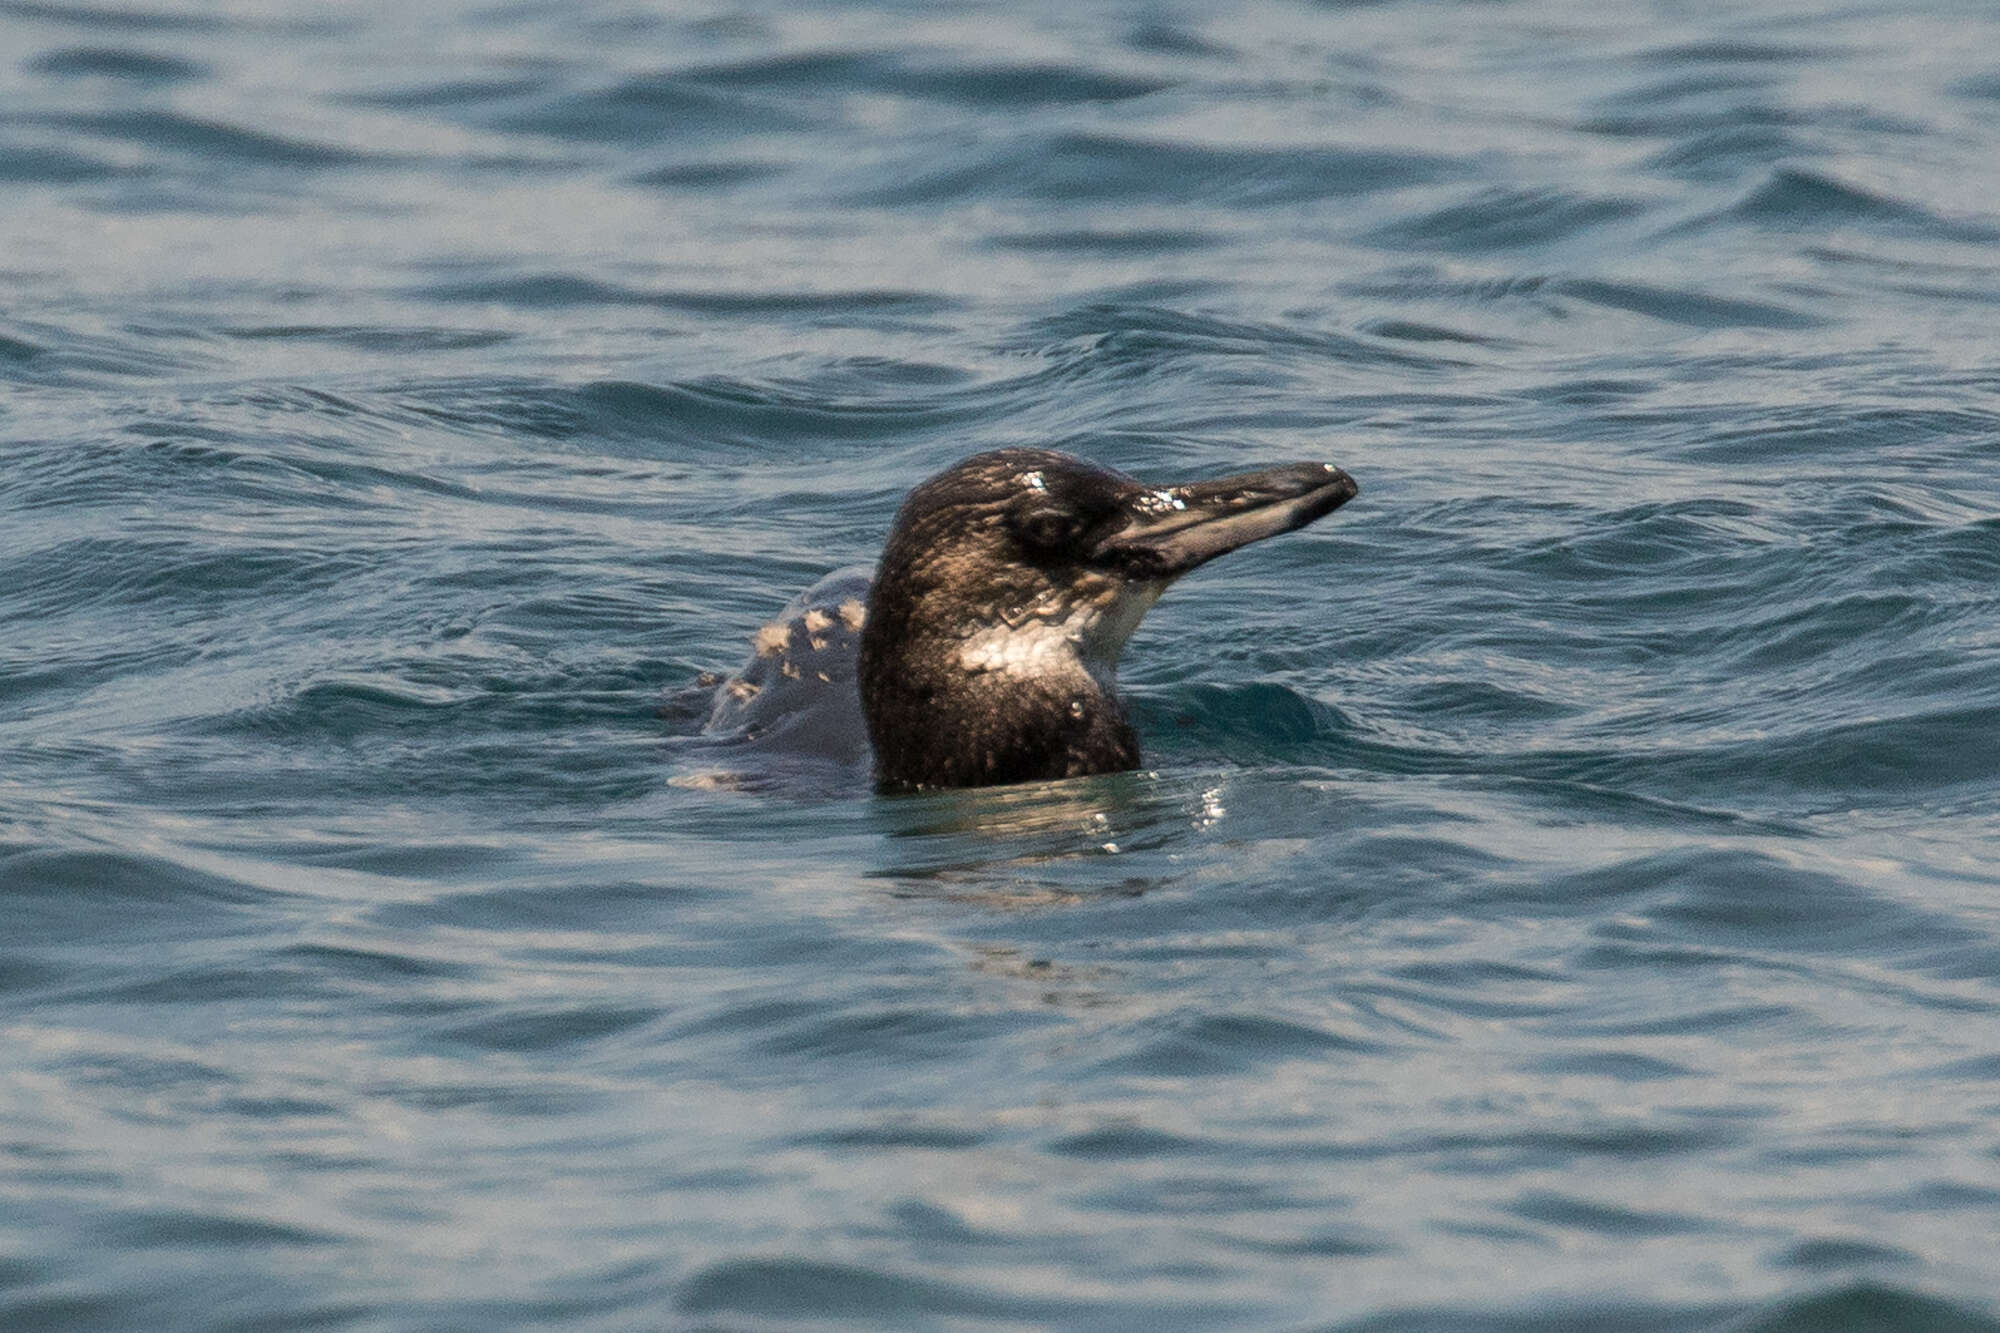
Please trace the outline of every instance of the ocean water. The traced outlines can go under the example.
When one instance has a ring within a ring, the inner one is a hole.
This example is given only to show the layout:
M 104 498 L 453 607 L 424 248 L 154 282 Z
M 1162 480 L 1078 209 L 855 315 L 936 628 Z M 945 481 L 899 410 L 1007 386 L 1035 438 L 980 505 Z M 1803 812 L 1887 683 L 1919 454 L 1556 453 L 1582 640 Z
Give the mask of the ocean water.
M 2000 1330 L 2000 11 L 1987 0 L 1451 0 L 1045 3 L 0 0 L 0 1326 L 10 1330 L 1019 1330 Z M 871 560 L 906 488 L 978 448 L 1053 445 L 1168 483 L 1302 457 L 1347 467 L 1363 495 L 1317 527 L 1231 556 L 1168 593 L 1125 657 L 1149 768 L 1087 781 L 899 798 L 782 766 L 753 780 L 669 704 L 828 568 Z

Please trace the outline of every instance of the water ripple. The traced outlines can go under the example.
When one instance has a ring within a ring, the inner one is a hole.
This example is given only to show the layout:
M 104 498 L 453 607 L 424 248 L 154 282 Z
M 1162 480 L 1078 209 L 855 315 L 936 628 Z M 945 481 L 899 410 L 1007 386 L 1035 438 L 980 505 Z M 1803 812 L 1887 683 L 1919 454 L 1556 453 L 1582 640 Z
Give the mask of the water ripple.
M 1996 17 L 1977 4 L 1568 7 L 1324 2 L 1289 9 L 552 6 L 151 6 L 0 0 L 8 95 L 0 112 L 0 385 L 0 1039 L 0 1325 L 120 1328 L 807 1326 L 1573 1330 L 2000 1329 L 1992 1320 L 1997 985 L 2000 376 L 1992 354 Z M 882 799 L 858 769 L 758 768 L 657 712 L 827 570 L 872 559 L 909 485 L 973 450 L 1023 443 L 1075 450 L 1163 484 L 1310 457 L 1349 467 L 1364 495 L 1330 521 L 1199 570 L 1153 609 L 1121 668 L 1149 767 L 1087 780 Z
M 270 166 L 315 169 L 350 167 L 377 160 L 379 155 L 355 148 L 283 135 L 215 119 L 151 110 L 143 112 L 115 112 L 48 116 L 42 121 L 59 129 L 121 141 L 150 152 L 180 154 L 203 164 L 225 163 L 246 167 Z
M 1641 214 L 1645 208 L 1634 200 L 1587 198 L 1549 189 L 1501 190 L 1488 187 L 1462 202 L 1416 217 L 1401 220 L 1374 233 L 1369 239 L 1385 246 L 1421 246 L 1471 253 L 1562 242 L 1590 228 Z
M 944 205 L 975 197 L 1139 205 L 1195 203 L 1251 208 L 1303 203 L 1432 182 L 1464 173 L 1462 165 L 1444 155 L 1343 146 L 1278 149 L 1227 148 L 1105 134 L 1073 132 L 976 151 L 958 151 L 928 162 L 900 162 L 879 172 L 881 183 L 851 191 L 847 199 L 855 205 L 879 208 Z
M 1902 229 L 1956 241 L 1987 244 L 2000 236 L 2000 227 L 1983 221 L 1948 218 L 1915 202 L 1892 198 L 1829 174 L 1795 166 L 1782 166 L 1771 171 L 1766 181 L 1730 208 L 1733 218 L 1792 230 L 1806 224 L 1817 227 L 1855 226 Z
M 144 83 L 167 83 L 206 78 L 211 72 L 209 68 L 194 61 L 150 51 L 123 47 L 67 47 L 44 52 L 26 64 L 32 72 L 63 77 L 100 77 Z
M 539 105 L 501 111 L 492 117 L 494 128 L 589 143 L 651 145 L 663 134 L 725 136 L 751 131 L 800 130 L 812 123 L 805 115 L 777 101 L 713 90 L 678 73 L 664 72 L 632 77 L 606 87 L 560 93 L 541 98 Z M 473 105 L 475 98 L 454 98 L 454 105 Z

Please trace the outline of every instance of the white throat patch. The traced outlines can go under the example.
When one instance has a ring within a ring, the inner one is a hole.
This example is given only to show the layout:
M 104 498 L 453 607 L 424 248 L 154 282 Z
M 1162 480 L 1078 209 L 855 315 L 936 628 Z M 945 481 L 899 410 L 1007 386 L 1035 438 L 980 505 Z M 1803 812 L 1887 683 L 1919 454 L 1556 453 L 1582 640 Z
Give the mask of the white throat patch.
M 1113 680 L 1121 650 L 1166 586 L 1165 582 L 1121 583 L 1100 600 L 1078 599 L 1063 607 L 1031 608 L 1016 621 L 981 628 L 961 643 L 958 662 L 968 671 L 995 671 L 1038 678 L 1078 666 L 1107 685 Z

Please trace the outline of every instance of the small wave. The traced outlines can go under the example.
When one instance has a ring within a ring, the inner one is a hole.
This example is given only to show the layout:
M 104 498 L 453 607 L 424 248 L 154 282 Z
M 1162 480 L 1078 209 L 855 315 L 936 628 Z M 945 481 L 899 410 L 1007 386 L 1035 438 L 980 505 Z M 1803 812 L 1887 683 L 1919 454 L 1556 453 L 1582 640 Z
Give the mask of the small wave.
M 1708 40 L 1674 43 L 1649 49 L 1638 54 L 1635 58 L 1642 63 L 1678 70 L 1694 65 L 1787 65 L 1836 60 L 1849 52 L 1849 48 L 1831 45 L 1761 42 L 1731 38 L 1717 38 Z
M 653 458 L 689 460 L 712 469 L 726 459 L 770 456 L 809 466 L 811 459 L 862 441 L 891 441 L 962 422 L 993 409 L 979 398 L 959 399 L 948 387 L 939 393 L 926 386 L 941 382 L 934 368 L 883 362 L 869 368 L 866 378 L 877 391 L 871 396 L 831 395 L 816 385 L 785 386 L 716 376 L 686 382 L 654 384 L 610 380 L 574 386 L 482 380 L 437 382 L 391 390 L 386 395 L 397 408 L 436 422 L 485 434 L 587 440 L 599 452 L 614 442 Z M 825 372 L 832 379 L 852 379 L 856 368 L 835 366 Z
M 1127 45 L 1134 50 L 1151 54 L 1179 57 L 1226 59 L 1236 54 L 1230 47 L 1207 38 L 1182 25 L 1160 18 L 1153 18 L 1142 22 L 1130 30 L 1125 39 Z
M 1577 902 L 1605 903 L 1609 897 L 1622 904 L 1620 923 L 1606 932 L 1627 944 L 1655 943 L 1764 953 L 1795 958 L 1810 954 L 1922 962 L 1953 946 L 1987 942 L 1945 913 L 1934 912 L 1824 870 L 1794 865 L 1760 852 L 1692 847 L 1638 857 L 1563 877 L 1545 889 L 1552 899 L 1573 893 Z
M 1716 1220 L 1689 1213 L 1619 1206 L 1573 1195 L 1547 1191 L 1529 1191 L 1507 1207 L 1508 1212 L 1545 1230 L 1577 1231 L 1621 1241 L 1713 1231 L 1724 1225 Z
M 258 729 L 274 735 L 295 736 L 315 735 L 343 742 L 419 726 L 437 728 L 451 725 L 451 716 L 463 712 L 471 697 L 466 693 L 439 686 L 429 687 L 372 677 L 317 680 L 296 690 L 282 705 L 263 710 L 257 715 Z M 238 724 L 252 719 L 239 716 Z
M 1396 318 L 1370 320 L 1362 326 L 1363 331 L 1375 337 L 1420 343 L 1440 342 L 1503 347 L 1511 345 L 1511 340 L 1428 322 Z
M 10 321 L 0 325 L 0 382 L 51 387 L 92 387 L 138 378 L 151 378 L 212 367 L 214 360 L 209 353 L 164 344 L 160 338 L 84 331 L 40 322 Z
M 1774 125 L 1732 125 L 1686 135 L 1646 159 L 1649 168 L 1697 180 L 1733 179 L 1754 169 L 1770 170 L 1778 164 L 1806 152 L 1806 144 L 1799 134 L 1786 127 Z
M 0 335 L 0 359 L 22 365 L 46 354 L 47 350 L 45 346 L 22 339 Z
M 1945 1080 L 2000 1081 L 2000 1054 L 1969 1057 L 1934 1066 L 1923 1072 L 1932 1077 Z
M 1823 705 L 1807 713 L 1770 719 L 1762 727 L 1747 717 L 1720 739 L 1698 735 L 1702 714 L 1685 724 L 1697 737 L 1683 741 L 1664 739 L 1637 748 L 1621 744 L 1617 735 L 1515 748 L 1493 743 L 1444 746 L 1385 742 L 1372 737 L 1328 735 L 1315 744 L 1313 759 L 1383 773 L 1503 773 L 1543 789 L 1550 799 L 1587 804 L 1597 799 L 1662 802 L 1658 815 L 1683 821 L 1693 817 L 1731 821 L 1754 809 L 1792 816 L 1881 804 L 1927 805 L 1961 794 L 1977 792 L 2000 777 L 2000 762 L 1978 738 L 2000 722 L 2000 706 L 1942 707 L 1860 721 L 1835 721 Z M 1635 805 L 1624 812 L 1635 821 L 1646 813 Z
M 46 612 L 47 622 L 41 636 L 0 655 L 0 699 L 16 705 L 22 718 L 43 715 L 112 682 L 129 682 L 186 668 L 199 659 L 200 649 L 162 636 L 129 634 L 112 644 L 65 632 L 69 625 L 57 617 L 76 614 L 77 606 L 66 603 L 59 611 Z
M 1630 281 L 1571 278 L 1549 284 L 1552 291 L 1587 303 L 1638 314 L 1669 323 L 1705 329 L 1733 328 L 1808 329 L 1823 326 L 1825 318 L 1773 302 L 1722 296 L 1690 288 L 1670 288 Z
M 1070 63 L 991 63 L 962 58 L 947 63 L 921 60 L 911 55 L 833 50 L 779 55 L 691 68 L 681 74 L 686 80 L 719 86 L 808 95 L 861 91 L 979 107 L 1025 107 L 1126 101 L 1169 87 L 1166 80 L 1108 72 Z
M 344 99 L 355 104 L 395 109 L 418 109 L 472 106 L 518 98 L 545 89 L 553 73 L 474 79 L 458 79 L 441 82 L 429 82 L 350 95 Z
M 674 163 L 634 174 L 628 178 L 634 184 L 670 189 L 710 192 L 773 178 L 789 169 L 781 163 L 751 160 L 706 160 Z
M 1132 691 L 1129 699 L 1143 734 L 1183 762 L 1228 762 L 1242 764 L 1307 761 L 1323 753 L 1315 743 L 1347 729 L 1346 719 L 1335 709 L 1282 684 L 1258 683 L 1234 686 L 1206 684 L 1182 685 L 1158 696 L 1149 691 Z
M 958 1150 L 978 1148 L 992 1142 L 997 1136 L 993 1129 L 958 1123 L 940 1123 L 912 1117 L 894 1117 L 798 1135 L 794 1141 L 799 1145 L 845 1150 L 853 1149 L 894 1151 L 899 1149 Z
M 44 941 L 100 942 L 129 935 L 150 940 L 217 937 L 231 933 L 230 917 L 283 902 L 286 895 L 157 855 L 69 847 L 33 847 L 0 853 L 0 882 L 6 885 L 11 927 L 20 938 Z
M 1522 190 L 1487 187 L 1464 202 L 1379 227 L 1364 238 L 1372 243 L 1393 248 L 1428 247 L 1470 254 L 1565 242 L 1585 230 L 1641 214 L 1645 206 L 1635 200 L 1589 197 L 1551 188 Z
M 1171 1025 L 1170 1030 L 1134 1044 L 1134 1048 L 1098 1065 L 1104 1072 L 1174 1079 L 1236 1074 L 1298 1060 L 1321 1060 L 1356 1053 L 1382 1053 L 1390 1048 L 1375 1038 L 1336 1031 L 1322 1024 L 1258 1014 L 1209 1014 Z
M 1046 1143 L 1044 1150 L 1058 1156 L 1089 1161 L 1111 1161 L 1154 1158 L 1163 1159 L 1225 1156 L 1231 1146 L 1220 1136 L 1180 1134 L 1130 1123 L 1114 1123 L 1055 1137 Z
M 1551 275 L 1534 273 L 1467 277 L 1427 263 L 1401 264 L 1376 277 L 1350 280 L 1341 289 L 1352 296 L 1378 298 L 1402 303 L 1430 301 L 1470 304 L 1511 301 L 1530 301 L 1554 311 L 1552 285 L 1559 281 Z
M 313 1246 L 343 1244 L 350 1238 L 333 1231 L 304 1227 L 271 1219 L 214 1212 L 151 1210 L 121 1210 L 108 1213 L 95 1229 L 107 1242 L 137 1248 L 262 1250 L 271 1246 Z
M 2000 1321 L 1990 1313 L 1908 1288 L 1863 1280 L 1844 1285 L 1834 1290 L 1779 1299 L 1762 1309 L 1742 1315 L 1734 1326 L 1744 1333 L 1874 1333 L 1881 1329 L 1924 1330 L 1928 1333 L 2000 1333 Z
M 1177 204 L 1204 203 L 1247 208 L 1273 206 L 1364 194 L 1450 178 L 1463 173 L 1464 165 L 1442 154 L 1342 146 L 1304 146 L 1287 149 L 1223 147 L 1095 132 L 1070 132 L 1003 144 L 977 153 L 959 147 L 948 158 L 896 163 L 877 172 L 881 182 L 850 192 L 847 201 L 864 207 L 888 207 L 959 202 L 980 196 L 1060 201 Z
M 474 965 L 404 951 L 336 945 L 301 943 L 278 950 L 275 956 L 285 964 L 310 969 L 340 982 L 369 986 L 405 984 L 418 981 L 472 979 L 481 973 Z M 454 863 L 454 868 L 463 868 L 461 863 Z
M 128 8 L 60 2 L 56 0 L 0 0 L 0 13 L 46 22 L 61 23 L 103 31 L 131 30 L 211 33 L 226 30 L 235 25 L 231 18 L 186 10 Z
M 127 974 L 112 982 L 78 989 L 72 997 L 79 1002 L 108 1003 L 148 1007 L 184 1005 L 198 1007 L 220 1002 L 245 1001 L 290 1004 L 332 1001 L 339 995 L 318 977 L 291 969 L 275 968 L 260 960 L 152 968 L 139 975 Z
M 680 1310 L 695 1315 L 732 1315 L 760 1319 L 823 1319 L 832 1313 L 879 1326 L 975 1320 L 1068 1327 L 1137 1328 L 1167 1323 L 1222 1324 L 1241 1322 L 1247 1312 L 1231 1304 L 1195 1298 L 1156 1302 L 1140 1300 L 1110 1301 L 1080 1295 L 1040 1297 L 986 1290 L 964 1284 L 912 1277 L 876 1268 L 789 1257 L 728 1258 L 699 1269 L 682 1284 L 675 1303 Z
M 1113 73 L 1065 64 L 963 64 L 932 69 L 906 69 L 884 89 L 926 98 L 983 107 L 1021 107 L 1117 102 L 1143 97 L 1172 86 L 1168 80 Z
M 1980 100 L 2000 100 L 2000 72 L 1966 77 L 1952 84 L 1949 89 L 1954 94 L 1962 97 Z
M 279 585 L 295 591 L 334 585 L 352 566 L 293 544 L 228 548 L 202 541 L 105 537 L 91 534 L 25 552 L 13 566 L 27 582 L 8 599 L 13 611 L 28 616 L 63 616 L 84 609 L 216 606 L 251 599 Z
M 575 402 L 588 414 L 595 434 L 612 434 L 679 446 L 676 456 L 714 459 L 714 449 L 777 444 L 815 438 L 876 438 L 895 421 L 896 412 L 839 411 L 807 395 L 793 396 L 769 388 L 718 378 L 705 383 L 655 385 L 604 381 L 577 390 Z
M 102 77 L 144 84 L 180 82 L 207 77 L 211 72 L 208 67 L 194 61 L 150 51 L 120 47 L 66 47 L 46 52 L 29 62 L 27 68 L 33 72 L 62 77 Z
M 597 933 L 614 942 L 658 914 L 680 914 L 694 909 L 711 894 L 704 888 L 652 878 L 644 881 L 521 883 L 522 869 L 501 852 L 482 857 L 508 872 L 508 882 L 499 887 L 430 893 L 423 896 L 377 903 L 366 912 L 371 924 L 398 933 L 437 930 L 506 933 L 519 931 Z M 362 865 L 372 873 L 421 873 L 420 868 L 391 865 L 380 867 Z M 454 858 L 444 870 L 464 875 L 468 867 Z M 424 855 L 435 858 L 446 849 L 433 846 Z M 352 971 L 351 966 L 343 963 L 335 972 Z
M 1683 1064 L 1630 1051 L 1581 1049 L 1535 1061 L 1533 1067 L 1542 1072 L 1568 1077 L 1608 1078 L 1621 1083 L 1646 1083 L 1663 1080 L 1678 1080 L 1695 1076 L 1697 1071 Z
M 67 185 L 107 179 L 121 174 L 125 169 L 104 159 L 83 154 L 70 149 L 41 146 L 0 144 L 0 183 L 27 185 Z
M 957 1058 L 967 1043 L 992 1037 L 1002 1026 L 1014 1027 L 1012 1020 L 1001 1024 L 990 1017 L 956 1013 L 924 1005 L 879 1008 L 855 1007 L 836 1015 L 817 1012 L 762 1036 L 755 1044 L 759 1051 L 791 1060 L 884 1063 L 906 1070 L 928 1061 L 948 1061 Z
M 1120 302 L 1093 302 L 1033 321 L 1013 342 L 1049 354 L 1063 376 L 1098 370 L 1126 375 L 1136 370 L 1156 372 L 1192 358 L 1297 358 L 1359 366 L 1382 366 L 1404 371 L 1439 370 L 1458 364 L 1449 358 L 1417 353 L 1413 348 L 1301 324 L 1251 321 L 1155 305 Z
M 494 128 L 594 144 L 654 146 L 667 136 L 682 140 L 696 136 L 736 137 L 747 133 L 805 129 L 812 119 L 795 106 L 706 86 L 675 71 L 633 76 L 607 87 L 543 96 L 537 105 L 501 111 L 489 119 Z
M 1772 170 L 1766 180 L 1727 211 L 1732 219 L 1791 229 L 1805 227 L 1868 226 L 1909 231 L 1956 241 L 1988 243 L 2000 238 L 2000 227 L 1990 222 L 1949 218 L 1921 204 L 1892 197 L 1822 172 L 1798 166 L 1781 166 Z
M 1983 405 L 1925 406 L 1889 406 L 1813 403 L 1801 406 L 1783 405 L 1766 409 L 1744 424 L 1725 426 L 1704 433 L 1697 441 L 1674 450 L 1675 456 L 1691 461 L 1746 464 L 1779 460 L 1795 466 L 1877 457 L 1885 450 L 1915 447 L 1937 447 L 1946 443 L 1972 444 L 1991 439 L 2000 428 L 2000 413 Z
M 1833 130 L 1858 135 L 1893 135 L 1917 137 L 1929 132 L 1924 124 L 1857 105 L 1802 107 L 1788 105 L 1772 91 L 1777 80 L 1755 73 L 1710 73 L 1686 76 L 1611 99 L 1605 109 L 1576 123 L 1577 131 L 1626 139 L 1676 139 L 1739 127 L 1778 127 L 1810 136 L 1808 143 L 1824 142 L 1822 136 Z
M 638 289 L 611 284 L 575 274 L 543 273 L 518 276 L 444 281 L 420 284 L 407 289 L 403 294 L 414 299 L 464 303 L 505 305 L 534 310 L 558 310 L 576 307 L 638 305 L 654 304 L 653 295 Z
M 1773 1258 L 1773 1264 L 1779 1267 L 1810 1272 L 1822 1272 L 1921 1264 L 1920 1257 L 1907 1249 L 1856 1238 L 1838 1237 L 1815 1237 L 1794 1243 Z
M 1844 654 L 1857 653 L 1870 658 L 1920 632 L 1937 608 L 1932 599 L 1901 594 L 1856 593 L 1805 604 L 1787 603 L 1752 612 L 1727 624 L 1704 627 L 1710 653 L 1733 663 L 1741 673 L 1773 680 L 1772 673 L 1798 668 L 1813 669 L 1823 691 L 1827 688 L 1827 668 L 1835 666 Z
M 1866 1280 L 1846 1282 L 1829 1290 L 1778 1297 L 1762 1303 L 1651 1304 L 1610 1299 L 1574 1299 L 1511 1310 L 1469 1306 L 1407 1306 L 1337 1326 L 1329 1333 L 1535 1333 L 1550 1329 L 1617 1329 L 1632 1333 L 1802 1333 L 1887 1333 L 1891 1330 L 1931 1333 L 2000 1333 L 2000 1320 L 1970 1304 L 1957 1303 L 1912 1289 Z M 1466 1236 L 1515 1242 L 1559 1243 L 1539 1233 L 1491 1223 L 1463 1223 L 1444 1228 Z M 1645 1242 L 1643 1224 L 1638 1234 L 1621 1236 L 1613 1229 L 1610 1239 L 1621 1245 Z M 1591 1214 L 1570 1214 L 1583 1221 Z
M 1030 232 L 990 237 L 985 243 L 992 248 L 1033 253 L 1071 254 L 1089 256 L 1160 255 L 1205 248 L 1219 243 L 1221 238 L 1203 231 L 1135 228 L 1127 230 L 1089 229 L 1068 229 Z
M 1513 551 L 1500 557 L 1509 567 L 1535 571 L 1545 578 L 1601 584 L 1606 573 L 1642 571 L 1657 578 L 1684 571 L 1691 563 L 1700 569 L 1717 556 L 1719 543 L 1761 543 L 1776 534 L 1773 529 L 1757 524 L 1758 510 L 1740 501 L 1702 498 L 1644 503 L 1573 520 L 1561 536 L 1518 544 Z M 1448 509 L 1437 521 L 1449 522 Z
M 280 324 L 244 326 L 218 330 L 224 336 L 249 341 L 315 342 L 354 348 L 366 351 L 399 354 L 479 349 L 506 343 L 516 337 L 514 333 L 496 330 L 425 327 L 400 328 L 375 326 L 307 325 Z
M 465 379 L 437 378 L 418 384 L 384 386 L 379 395 L 390 406 L 417 419 L 476 434 L 505 437 L 518 435 L 540 440 L 571 439 L 586 429 L 586 415 L 577 405 L 573 389 L 530 381 L 478 377 Z
M 478 1017 L 443 1028 L 436 1034 L 444 1040 L 492 1051 L 526 1054 L 572 1049 L 632 1031 L 658 1019 L 664 1011 L 656 1008 L 588 1005 L 523 1008 L 493 1012 L 495 1005 L 480 1004 Z
M 52 114 L 41 119 L 62 129 L 132 142 L 153 151 L 183 155 L 206 165 L 225 163 L 237 165 L 306 168 L 349 167 L 383 160 L 383 154 L 282 135 L 222 121 L 157 110 L 142 112 L 119 112 Z
M 829 93 L 876 87 L 895 67 L 894 57 L 883 53 L 858 50 L 825 49 L 771 54 L 691 66 L 679 72 L 678 76 L 691 82 L 735 89 L 774 90 L 792 94 L 816 92 Z
M 500 278 L 430 283 L 411 288 L 407 295 L 427 300 L 515 306 L 528 309 L 551 310 L 597 306 L 640 306 L 712 316 L 784 317 L 798 315 L 866 315 L 884 311 L 900 314 L 935 314 L 954 308 L 950 298 L 935 294 L 885 289 L 818 291 L 801 290 L 731 291 L 651 290 L 613 284 L 573 274 L 549 273 Z
M 1504 683 L 1491 679 L 1442 678 L 1418 684 L 1404 696 L 1404 706 L 1420 714 L 1435 725 L 1476 722 L 1488 725 L 1525 725 L 1576 716 L 1583 710 L 1579 700 L 1550 697 L 1532 689 L 1524 682 Z
M 1783 788 L 1836 809 L 1883 795 L 1907 798 L 1982 787 L 2000 780 L 2000 753 L 1983 742 L 2000 727 L 2000 704 L 1933 707 L 1899 716 L 1823 724 L 1782 739 L 1743 743 L 1686 759 L 1681 765 L 1689 778 L 1712 784 L 1728 775 L 1740 782 Z

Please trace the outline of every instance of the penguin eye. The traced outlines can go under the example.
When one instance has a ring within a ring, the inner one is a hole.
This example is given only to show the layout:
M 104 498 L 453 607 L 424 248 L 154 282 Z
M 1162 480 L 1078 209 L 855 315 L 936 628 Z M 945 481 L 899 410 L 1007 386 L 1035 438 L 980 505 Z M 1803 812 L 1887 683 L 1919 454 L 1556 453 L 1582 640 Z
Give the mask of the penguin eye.
M 1053 552 L 1074 544 L 1084 525 L 1079 517 L 1065 510 L 1051 507 L 1038 506 L 1016 516 L 1012 525 L 1017 536 L 1026 546 L 1038 551 Z

